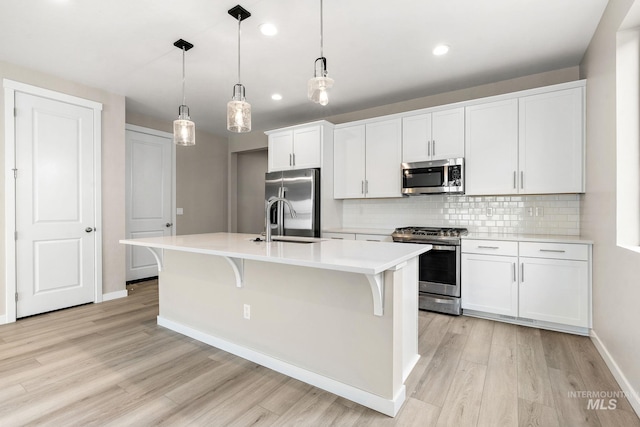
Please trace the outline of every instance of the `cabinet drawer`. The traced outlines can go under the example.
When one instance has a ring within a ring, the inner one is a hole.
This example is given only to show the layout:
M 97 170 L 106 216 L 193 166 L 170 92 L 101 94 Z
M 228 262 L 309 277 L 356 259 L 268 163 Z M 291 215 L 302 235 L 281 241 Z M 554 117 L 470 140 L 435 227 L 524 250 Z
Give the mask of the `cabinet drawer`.
M 342 233 L 324 232 L 323 234 L 323 238 L 329 239 L 344 240 L 354 240 L 356 239 L 356 235 L 352 233 Z
M 574 260 L 582 260 L 587 261 L 589 256 L 589 250 L 588 245 L 582 244 L 549 243 L 535 242 L 520 242 L 520 246 L 519 248 L 521 257 L 527 257 Z
M 356 234 L 355 239 L 358 240 L 368 241 L 387 242 L 392 242 L 393 240 L 391 236 L 389 235 L 367 234 Z
M 463 253 L 469 253 L 493 255 L 518 256 L 518 242 L 510 241 L 479 240 L 478 240 L 462 239 L 461 249 Z

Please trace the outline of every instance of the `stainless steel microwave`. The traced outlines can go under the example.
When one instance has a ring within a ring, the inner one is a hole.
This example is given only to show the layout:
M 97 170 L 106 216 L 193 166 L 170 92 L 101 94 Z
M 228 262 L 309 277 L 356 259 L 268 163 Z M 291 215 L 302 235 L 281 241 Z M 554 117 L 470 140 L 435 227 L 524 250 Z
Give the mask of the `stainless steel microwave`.
M 454 158 L 450 159 L 408 163 L 402 163 L 402 195 L 435 194 L 443 193 L 452 194 L 464 194 L 464 158 Z

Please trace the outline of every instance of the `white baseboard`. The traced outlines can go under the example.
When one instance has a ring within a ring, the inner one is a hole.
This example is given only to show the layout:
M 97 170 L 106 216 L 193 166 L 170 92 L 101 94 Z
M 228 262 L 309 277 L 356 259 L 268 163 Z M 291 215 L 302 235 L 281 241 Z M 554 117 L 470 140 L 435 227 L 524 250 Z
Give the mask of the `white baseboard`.
M 207 334 L 184 325 L 158 316 L 156 321 L 159 325 L 235 355 L 261 365 L 288 376 L 294 378 L 370 408 L 389 416 L 394 417 L 400 409 L 405 400 L 406 390 L 404 384 L 393 400 L 383 398 L 379 396 L 340 382 L 267 355 L 231 342 L 221 338 Z
M 593 343 L 621 388 L 637 415 L 640 417 L 640 395 L 634 389 L 609 352 L 602 341 L 599 338 L 595 331 L 592 330 L 590 336 Z
M 103 294 L 103 302 L 110 301 L 108 300 L 113 300 L 126 297 L 128 296 L 128 292 L 126 289 L 124 290 Z
M 5 315 L 0 315 L 0 325 L 1 325 L 9 323 L 7 321 L 7 316 Z

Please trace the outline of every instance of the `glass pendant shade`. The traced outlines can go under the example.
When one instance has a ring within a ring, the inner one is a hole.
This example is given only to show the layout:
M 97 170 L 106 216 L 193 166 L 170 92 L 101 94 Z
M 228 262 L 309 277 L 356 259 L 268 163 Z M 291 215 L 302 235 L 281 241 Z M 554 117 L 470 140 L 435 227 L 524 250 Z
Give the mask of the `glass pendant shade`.
M 234 87 L 234 94 L 232 100 L 227 103 L 227 129 L 232 132 L 240 133 L 249 132 L 251 131 L 251 106 L 245 99 L 245 90 L 244 86 L 240 84 L 236 84 Z
M 323 106 L 327 105 L 329 101 L 327 90 L 333 88 L 334 80 L 330 78 L 325 76 L 326 77 L 315 77 L 311 78 L 308 82 L 308 99 Z
M 187 146 L 195 145 L 195 126 L 194 122 L 190 120 L 188 107 L 182 104 L 179 108 L 179 116 L 173 123 L 173 141 L 176 145 Z

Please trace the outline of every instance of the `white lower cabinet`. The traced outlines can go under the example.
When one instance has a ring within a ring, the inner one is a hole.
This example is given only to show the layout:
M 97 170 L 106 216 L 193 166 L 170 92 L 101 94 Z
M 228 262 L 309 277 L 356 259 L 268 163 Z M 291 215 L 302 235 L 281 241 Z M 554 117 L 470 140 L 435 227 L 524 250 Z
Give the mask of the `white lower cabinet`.
M 323 232 L 323 238 L 329 239 L 340 240 L 358 240 L 363 241 L 386 242 L 393 242 L 392 238 L 390 234 L 379 234 L 363 233 Z
M 584 244 L 474 240 L 465 239 L 462 243 L 461 272 L 462 309 L 471 310 L 471 315 L 483 315 L 523 324 L 586 334 L 590 327 L 591 309 L 590 286 L 590 245 Z
M 516 266 L 518 261 L 517 257 L 473 254 L 464 253 L 462 256 L 461 281 L 463 285 L 461 289 L 462 295 L 461 304 L 463 309 L 467 309 L 512 316 L 517 316 L 518 308 L 518 288 Z
M 580 327 L 589 327 L 589 265 L 588 261 L 541 258 L 520 257 L 520 294 L 519 317 Z
M 356 240 L 356 234 L 352 233 L 327 232 L 323 232 L 323 238 L 337 240 Z

